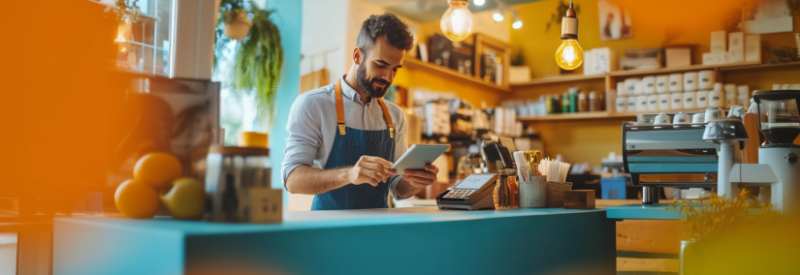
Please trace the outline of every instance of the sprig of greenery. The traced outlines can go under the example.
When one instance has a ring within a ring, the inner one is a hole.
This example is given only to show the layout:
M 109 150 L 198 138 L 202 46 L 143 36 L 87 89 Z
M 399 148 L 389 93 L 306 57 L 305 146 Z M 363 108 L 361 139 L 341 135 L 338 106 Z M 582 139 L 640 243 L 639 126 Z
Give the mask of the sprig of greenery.
M 715 193 L 711 193 L 711 198 L 700 205 L 694 204 L 690 201 L 686 201 L 674 199 L 672 203 L 667 207 L 667 210 L 674 210 L 680 214 L 682 223 L 686 226 L 683 233 L 685 238 L 689 240 L 702 241 L 706 240 L 715 234 L 727 229 L 751 216 L 747 201 L 756 198 L 749 193 L 748 188 L 742 188 L 738 196 L 732 199 L 725 197 L 720 197 Z M 772 214 L 772 204 L 763 204 L 759 206 L 764 210 L 758 215 L 768 215 Z
M 277 86 L 280 79 L 284 56 L 279 29 L 269 17 L 275 11 L 260 9 L 254 1 L 232 0 L 221 1 L 216 31 L 214 67 L 217 67 L 219 58 L 226 55 L 228 50 L 226 46 L 232 40 L 224 36 L 224 25 L 228 15 L 232 15 L 238 12 L 247 12 L 252 15 L 251 19 L 253 24 L 248 34 L 244 40 L 236 42 L 230 79 L 231 88 L 237 93 L 255 93 L 259 115 L 264 115 L 271 122 L 274 116 L 274 100 L 277 93 Z
M 133 23 L 139 22 L 141 12 L 138 6 L 138 0 L 115 0 L 115 4 L 118 9 L 116 12 L 117 16 L 117 21 L 123 21 L 126 14 L 131 17 Z

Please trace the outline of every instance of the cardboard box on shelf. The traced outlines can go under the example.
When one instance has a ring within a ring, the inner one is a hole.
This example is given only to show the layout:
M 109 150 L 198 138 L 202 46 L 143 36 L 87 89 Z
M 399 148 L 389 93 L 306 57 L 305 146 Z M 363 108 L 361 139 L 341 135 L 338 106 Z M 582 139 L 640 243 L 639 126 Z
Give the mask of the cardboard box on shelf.
M 711 32 L 711 53 L 727 53 L 727 32 L 725 31 L 714 31 L 716 32 Z
M 666 61 L 666 67 L 674 67 L 687 66 L 691 65 L 691 47 L 668 47 L 665 49 Z
M 744 42 L 744 58 L 746 62 L 761 62 L 761 40 L 759 34 L 749 34 L 745 35 Z
M 744 62 L 745 60 L 744 47 L 745 49 L 744 42 L 744 32 L 735 32 L 729 34 L 728 45 L 728 62 L 733 63 Z
M 728 63 L 728 54 L 727 52 L 723 52 L 721 53 L 704 53 L 703 56 L 703 65 L 708 65 L 723 64 Z

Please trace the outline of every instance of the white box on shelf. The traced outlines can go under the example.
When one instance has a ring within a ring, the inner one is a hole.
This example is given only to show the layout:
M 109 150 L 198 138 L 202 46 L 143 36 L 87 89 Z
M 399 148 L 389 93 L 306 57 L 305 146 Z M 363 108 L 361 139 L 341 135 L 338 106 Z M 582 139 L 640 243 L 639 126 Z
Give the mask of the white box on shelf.
M 711 53 L 726 53 L 727 55 L 727 48 L 726 44 L 727 40 L 727 32 L 723 30 L 724 31 L 719 31 L 711 32 Z
M 761 62 L 761 40 L 759 34 L 749 34 L 745 35 L 744 44 L 744 56 L 746 62 Z
M 701 90 L 697 92 L 696 105 L 697 108 L 704 108 L 708 107 L 708 101 L 709 91 L 707 90 Z
M 647 111 L 658 111 L 659 109 L 659 104 L 658 99 L 659 101 L 659 96 L 656 94 L 651 94 L 647 96 Z
M 669 91 L 669 75 L 659 75 L 657 76 L 656 77 L 656 92 L 659 93 L 668 93 Z
M 703 53 L 703 65 L 708 65 L 723 64 L 728 63 L 728 56 L 727 52 L 723 52 L 725 53 Z
M 669 47 L 665 49 L 666 61 L 666 67 L 674 67 L 687 66 L 691 65 L 691 48 L 687 47 Z
M 692 92 L 688 91 L 683 93 L 683 108 L 688 109 L 692 109 L 696 108 L 696 104 L 697 92 L 691 91 Z
M 637 96 L 635 95 L 630 95 L 628 96 L 627 105 L 627 111 L 630 112 L 638 111 L 636 101 L 637 103 Z
M 676 92 L 671 94 L 670 93 L 670 98 L 671 102 L 670 106 L 672 110 L 679 110 L 683 109 L 683 92 Z
M 629 111 L 628 110 L 628 97 L 624 95 L 618 95 L 616 99 L 616 112 L 620 113 Z
M 527 66 L 511 66 L 509 70 L 509 82 L 513 84 L 516 83 L 522 83 L 530 81 L 531 78 L 530 73 L 530 68 Z
M 684 83 L 683 82 L 683 75 L 684 74 L 680 73 L 669 74 L 669 91 L 672 92 L 682 92 Z
M 591 75 L 602 74 L 610 72 L 616 69 L 613 62 L 614 56 L 613 51 L 609 48 L 596 48 L 586 52 L 584 58 L 584 75 Z
M 733 32 L 728 35 L 728 62 L 734 63 L 741 62 L 745 62 L 744 47 L 744 32 Z
M 636 111 L 642 112 L 643 111 L 647 111 L 648 109 L 648 96 L 643 94 L 642 95 L 638 95 L 636 98 Z
M 663 93 L 658 95 L 658 102 L 659 100 L 658 107 L 659 105 L 658 109 L 662 111 L 670 110 L 670 99 L 671 95 L 668 93 Z

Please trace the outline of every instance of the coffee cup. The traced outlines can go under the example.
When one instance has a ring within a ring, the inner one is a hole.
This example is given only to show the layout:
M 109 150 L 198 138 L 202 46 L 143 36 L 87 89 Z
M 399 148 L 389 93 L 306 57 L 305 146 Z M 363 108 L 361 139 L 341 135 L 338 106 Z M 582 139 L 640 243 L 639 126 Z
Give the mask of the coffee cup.
M 654 122 L 655 125 L 667 125 L 671 124 L 669 120 L 669 116 L 665 113 L 660 113 L 655 117 Z
M 705 123 L 705 114 L 703 113 L 696 113 L 692 115 L 692 123 L 694 124 L 701 123 Z
M 721 108 L 709 108 L 705 110 L 704 118 L 705 116 L 704 122 L 707 122 L 712 120 L 719 119 L 723 117 Z
M 676 114 L 673 119 L 673 124 L 689 124 L 692 118 L 690 115 L 682 112 L 680 112 Z

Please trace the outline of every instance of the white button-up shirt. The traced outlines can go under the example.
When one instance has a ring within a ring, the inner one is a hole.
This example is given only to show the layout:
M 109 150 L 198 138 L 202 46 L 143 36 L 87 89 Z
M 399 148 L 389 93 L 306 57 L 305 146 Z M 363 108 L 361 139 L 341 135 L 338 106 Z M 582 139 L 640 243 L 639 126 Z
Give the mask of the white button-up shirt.
M 286 140 L 285 157 L 282 163 L 282 176 L 285 184 L 288 177 L 296 167 L 303 165 L 323 169 L 331 151 L 335 138 L 338 134 L 334 84 L 326 86 L 301 94 L 292 105 L 286 126 L 286 130 L 289 134 Z M 357 92 L 346 83 L 343 78 L 340 79 L 343 97 L 343 104 L 346 126 L 353 129 L 366 130 L 384 130 L 388 128 L 381 106 L 374 98 L 364 105 Z M 408 147 L 406 136 L 407 129 L 405 114 L 401 108 L 391 102 L 384 101 L 395 128 L 395 150 L 393 162 L 405 153 Z M 388 183 L 390 192 L 396 199 L 400 199 L 396 193 L 396 187 L 402 176 L 396 175 L 389 178 Z

